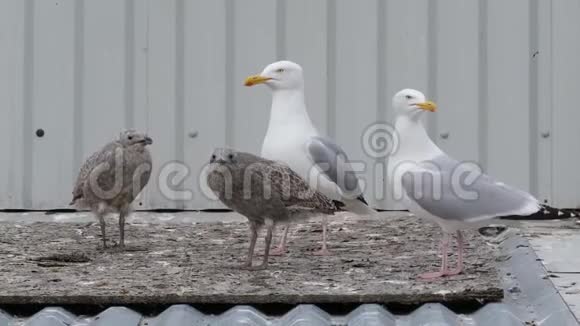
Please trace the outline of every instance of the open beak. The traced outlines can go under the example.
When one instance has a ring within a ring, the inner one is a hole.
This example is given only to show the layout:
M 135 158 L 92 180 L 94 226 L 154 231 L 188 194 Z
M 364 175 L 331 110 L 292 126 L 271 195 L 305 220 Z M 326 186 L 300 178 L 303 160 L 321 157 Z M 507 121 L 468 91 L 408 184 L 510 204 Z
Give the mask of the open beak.
M 434 102 L 430 101 L 426 101 L 421 103 L 416 103 L 415 105 L 421 109 L 432 112 L 434 112 L 437 110 L 437 106 Z
M 264 83 L 273 78 L 268 77 L 265 77 L 260 75 L 254 75 L 246 78 L 244 84 L 246 86 L 253 86 L 255 85 Z

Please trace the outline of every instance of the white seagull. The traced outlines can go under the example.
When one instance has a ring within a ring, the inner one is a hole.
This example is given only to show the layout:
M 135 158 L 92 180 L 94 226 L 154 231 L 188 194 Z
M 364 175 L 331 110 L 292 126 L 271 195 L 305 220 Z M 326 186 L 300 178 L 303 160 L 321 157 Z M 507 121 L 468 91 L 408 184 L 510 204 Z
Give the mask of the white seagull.
M 369 215 L 377 213 L 369 207 L 363 196 L 357 177 L 353 171 L 345 153 L 334 141 L 321 135 L 310 120 L 305 103 L 303 70 L 298 64 L 288 61 L 280 61 L 268 65 L 260 74 L 248 77 L 245 81 L 245 86 L 253 86 L 259 84 L 266 84 L 272 91 L 272 101 L 269 125 L 262 146 L 261 156 L 268 159 L 285 163 L 307 181 L 311 186 L 330 198 L 343 204 L 345 209 L 360 215 Z M 322 216 L 323 240 L 322 249 L 314 254 L 325 255 L 329 253 L 326 243 L 327 225 L 327 216 Z M 279 247 L 272 254 L 283 254 L 286 250 L 286 239 L 288 231 L 287 225 Z
M 395 128 L 399 141 L 398 149 L 389 159 L 388 172 L 395 195 L 399 195 L 402 202 L 410 212 L 417 216 L 435 221 L 444 230 L 444 237 L 441 243 L 442 263 L 439 271 L 420 275 L 424 280 L 460 274 L 463 268 L 463 252 L 464 246 L 461 229 L 477 227 L 491 223 L 495 219 L 550 219 L 574 217 L 575 214 L 540 204 L 538 200 L 528 193 L 502 183 L 483 173 L 480 168 L 473 163 L 460 162 L 448 156 L 430 139 L 420 119 L 424 112 L 436 112 L 436 104 L 426 100 L 424 95 L 416 90 L 406 89 L 397 93 L 393 99 L 393 106 L 397 114 Z M 452 233 L 457 235 L 458 249 L 458 263 L 455 269 L 448 268 L 447 253 Z

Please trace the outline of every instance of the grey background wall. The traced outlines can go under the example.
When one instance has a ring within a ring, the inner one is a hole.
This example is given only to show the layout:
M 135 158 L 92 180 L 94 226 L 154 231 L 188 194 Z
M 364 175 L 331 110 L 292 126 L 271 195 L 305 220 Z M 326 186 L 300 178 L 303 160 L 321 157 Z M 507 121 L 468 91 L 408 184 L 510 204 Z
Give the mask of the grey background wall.
M 287 58 L 300 63 L 305 69 L 307 105 L 316 126 L 336 139 L 353 158 L 369 163 L 367 198 L 385 189 L 381 167 L 361 150 L 361 133 L 373 122 L 394 120 L 389 100 L 396 91 L 407 86 L 422 90 L 438 103 L 441 111 L 428 117 L 429 131 L 443 149 L 460 159 L 480 161 L 485 170 L 506 182 L 528 190 L 555 205 L 570 207 L 580 206 L 580 174 L 575 173 L 580 155 L 580 109 L 577 98 L 580 87 L 580 2 L 576 0 L 439 0 L 360 0 L 356 1 L 270 0 L 0 0 L 0 208 L 52 209 L 66 207 L 77 170 L 84 158 L 128 126 L 146 130 L 153 138 L 156 174 L 170 162 L 184 162 L 191 170 L 185 182 L 174 187 L 193 190 L 192 199 L 171 202 L 160 193 L 156 177 L 140 201 L 137 208 L 171 208 L 200 209 L 218 207 L 199 193 L 197 177 L 212 147 L 226 145 L 258 153 L 267 126 L 271 96 L 265 87 L 244 88 L 242 79 L 278 59 Z M 396 208 L 387 199 L 370 199 L 379 208 Z M 44 129 L 44 137 L 36 136 L 37 129 Z

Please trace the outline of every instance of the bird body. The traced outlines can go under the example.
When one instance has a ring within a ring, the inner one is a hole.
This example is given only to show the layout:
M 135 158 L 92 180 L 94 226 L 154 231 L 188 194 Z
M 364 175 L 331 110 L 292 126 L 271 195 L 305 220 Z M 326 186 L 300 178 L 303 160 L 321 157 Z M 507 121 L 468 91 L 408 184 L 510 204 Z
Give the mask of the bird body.
M 411 119 L 405 115 L 401 115 L 396 120 L 395 129 L 399 135 L 400 142 L 398 152 L 390 158 L 388 170 L 390 178 L 399 178 L 402 186 L 402 200 L 405 206 L 412 212 L 436 222 L 445 230 L 452 232 L 462 229 L 489 224 L 490 220 L 510 215 L 529 215 L 538 211 L 540 206 L 536 198 L 525 192 L 500 182 L 485 174 L 471 162 L 460 162 L 448 156 L 436 146 L 429 137 L 420 121 Z M 464 184 L 454 184 L 454 178 L 457 183 L 462 174 L 472 173 L 476 179 L 470 185 Z M 461 198 L 457 191 L 476 191 L 478 198 Z
M 276 161 L 283 162 L 295 171 L 313 187 L 328 197 L 344 204 L 344 209 L 349 210 L 361 215 L 373 215 L 375 211 L 370 209 L 362 196 L 362 192 L 345 152 L 332 140 L 321 135 L 310 119 L 305 104 L 303 70 L 298 64 L 288 61 L 281 61 L 268 65 L 261 74 L 246 78 L 246 85 L 251 86 L 262 83 L 268 85 L 272 90 L 272 101 L 269 124 L 262 146 L 261 156 Z M 326 243 L 326 227 L 327 221 L 323 218 L 323 249 L 317 253 L 327 254 Z M 285 251 L 287 228 L 279 248 L 281 253 Z
M 312 138 L 321 136 L 312 123 L 308 115 L 304 101 L 304 93 L 302 87 L 296 90 L 287 90 L 273 93 L 271 115 L 267 131 L 262 145 L 261 156 L 273 160 L 285 163 L 289 166 L 318 190 L 334 200 L 340 200 L 342 196 L 339 187 L 326 176 L 311 158 L 308 152 L 308 146 Z
M 251 244 L 246 267 L 251 268 L 253 252 L 258 228 L 264 225 L 268 227 L 266 242 L 266 252 L 263 263 L 258 268 L 266 268 L 273 229 L 276 224 L 306 219 L 321 214 L 333 214 L 337 209 L 332 200 L 321 193 L 311 189 L 305 181 L 295 172 L 286 165 L 259 157 L 252 154 L 221 148 L 215 150 L 210 161 L 210 165 L 207 175 L 207 183 L 209 187 L 225 205 L 229 207 L 248 218 L 252 232 Z
M 106 240 L 104 216 L 109 213 L 119 213 L 120 237 L 120 247 L 124 247 L 124 221 L 129 212 L 131 204 L 148 182 L 151 174 L 152 159 L 149 151 L 146 146 L 153 142 L 150 138 L 133 130 L 128 130 L 121 133 L 118 139 L 106 144 L 101 150 L 94 153 L 85 161 L 81 168 L 73 190 L 73 199 L 70 204 L 80 208 L 90 208 L 97 216 L 100 222 L 104 248 L 106 245 Z

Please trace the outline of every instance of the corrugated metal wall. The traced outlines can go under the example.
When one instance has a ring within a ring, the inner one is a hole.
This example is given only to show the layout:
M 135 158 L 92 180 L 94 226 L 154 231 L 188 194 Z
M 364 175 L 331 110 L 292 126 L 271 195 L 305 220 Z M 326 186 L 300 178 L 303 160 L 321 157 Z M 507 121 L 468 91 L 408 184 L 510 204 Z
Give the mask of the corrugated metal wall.
M 263 0 L 50 0 L 0 0 L 0 207 L 46 209 L 66 207 L 77 170 L 83 159 L 127 126 L 147 130 L 155 141 L 153 148 L 156 170 L 173 161 L 185 162 L 192 170 L 184 183 L 174 187 L 194 190 L 193 199 L 175 202 L 167 199 L 157 189 L 158 177 L 149 186 L 140 208 L 207 208 L 216 206 L 199 194 L 197 176 L 212 147 L 226 144 L 258 153 L 267 125 L 271 97 L 266 87 L 243 88 L 243 78 L 284 57 L 302 64 L 306 73 L 307 103 L 311 116 L 320 129 L 335 137 L 353 159 L 374 163 L 361 149 L 360 136 L 368 125 L 376 121 L 393 121 L 389 98 L 402 87 L 418 88 L 440 104 L 440 111 L 430 116 L 429 130 L 443 148 L 457 158 L 480 161 L 488 172 L 505 181 L 523 188 L 556 205 L 571 207 L 580 205 L 580 174 L 575 173 L 580 155 L 580 110 L 576 97 L 580 89 L 580 3 L 576 0 L 440 0 L 279 1 Z M 366 178 L 370 183 L 367 196 L 384 190 L 382 167 L 369 169 Z M 378 207 L 393 208 L 386 200 L 374 200 Z M 38 128 L 46 132 L 42 138 L 36 135 Z

